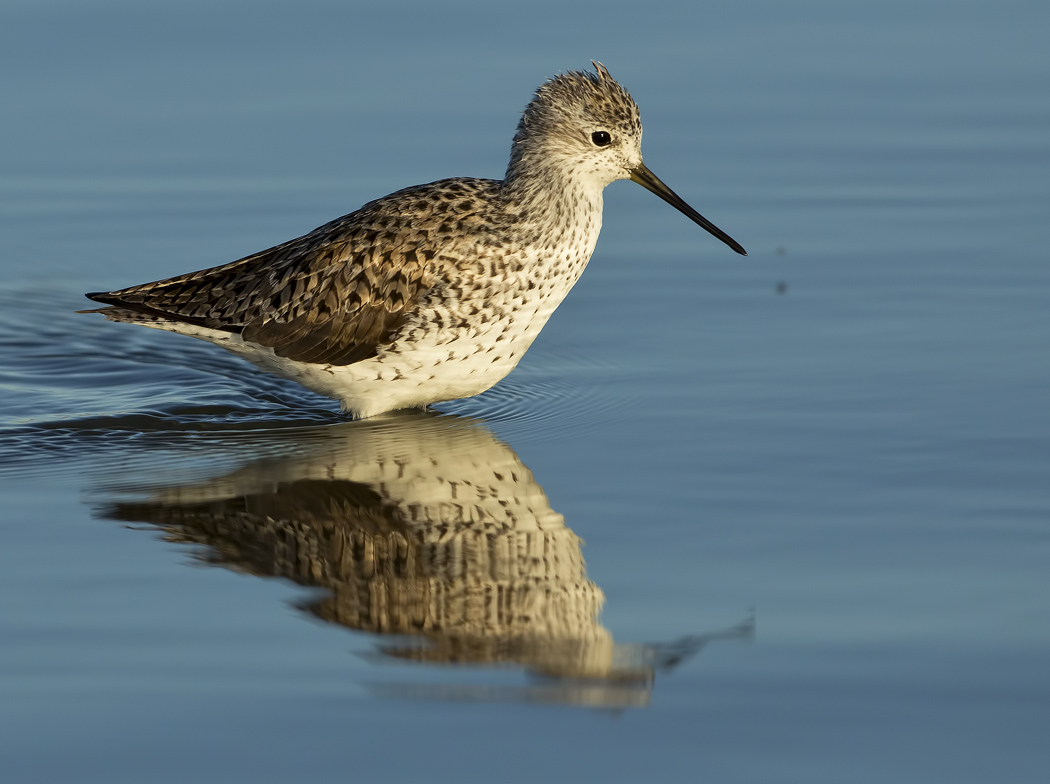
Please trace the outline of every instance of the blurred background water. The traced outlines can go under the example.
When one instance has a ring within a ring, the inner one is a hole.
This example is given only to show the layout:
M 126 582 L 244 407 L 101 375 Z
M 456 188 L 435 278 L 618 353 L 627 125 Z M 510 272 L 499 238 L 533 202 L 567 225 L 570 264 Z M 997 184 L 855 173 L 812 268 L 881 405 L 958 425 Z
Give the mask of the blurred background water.
M 0 773 L 5 781 L 403 781 L 660 780 L 1045 782 L 1050 704 L 1050 52 L 1050 7 L 1041 2 L 866 2 L 444 3 L 6 2 L 0 5 L 0 492 Z M 453 175 L 501 177 L 519 112 L 544 78 L 601 59 L 641 104 L 647 165 L 751 253 L 742 260 L 666 205 L 628 182 L 607 189 L 604 231 L 590 268 L 515 372 L 492 391 L 433 413 L 346 424 L 333 404 L 198 342 L 76 315 L 82 295 L 222 263 L 293 237 L 399 187 Z

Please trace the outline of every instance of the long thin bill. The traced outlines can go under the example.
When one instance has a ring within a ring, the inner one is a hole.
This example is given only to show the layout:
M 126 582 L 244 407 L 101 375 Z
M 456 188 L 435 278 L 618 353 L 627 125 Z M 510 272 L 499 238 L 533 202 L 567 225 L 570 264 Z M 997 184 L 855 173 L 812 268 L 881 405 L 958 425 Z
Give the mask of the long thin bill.
M 649 170 L 643 163 L 631 170 L 631 180 L 645 188 L 676 208 L 710 233 L 722 241 L 739 254 L 747 256 L 745 249 L 727 234 L 697 212 Z

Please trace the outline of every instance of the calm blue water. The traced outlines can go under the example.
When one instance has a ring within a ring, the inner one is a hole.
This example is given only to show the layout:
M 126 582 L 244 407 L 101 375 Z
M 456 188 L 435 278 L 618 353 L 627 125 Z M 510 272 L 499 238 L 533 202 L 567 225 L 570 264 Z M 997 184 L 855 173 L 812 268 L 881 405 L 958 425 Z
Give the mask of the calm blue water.
M 0 778 L 16 782 L 705 780 L 763 782 L 1044 782 L 1050 761 L 1050 256 L 1050 7 L 1041 2 L 763 2 L 531 4 L 517 15 L 491 4 L 14 2 L 0 5 L 0 494 Z M 112 288 L 218 264 L 298 235 L 383 193 L 449 175 L 501 176 L 517 116 L 541 80 L 600 58 L 642 106 L 647 165 L 751 253 L 743 260 L 641 188 L 618 182 L 606 192 L 605 228 L 591 267 L 515 372 L 491 392 L 423 414 L 346 424 L 333 404 L 198 342 L 76 314 L 84 291 Z

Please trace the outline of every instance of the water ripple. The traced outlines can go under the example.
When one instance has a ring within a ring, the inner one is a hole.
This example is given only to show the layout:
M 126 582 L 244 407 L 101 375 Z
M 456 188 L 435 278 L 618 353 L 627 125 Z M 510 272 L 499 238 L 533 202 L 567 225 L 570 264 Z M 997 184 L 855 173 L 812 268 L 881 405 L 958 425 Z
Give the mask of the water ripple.
M 601 368 L 583 368 L 578 365 L 565 373 L 557 369 L 558 363 L 541 354 L 537 366 L 518 370 L 491 390 L 478 397 L 450 402 L 440 406 L 441 410 L 485 419 L 502 431 L 514 430 L 516 443 L 523 438 L 538 437 L 548 440 L 553 437 L 577 436 L 625 415 L 633 401 L 615 386 L 615 376 Z
M 189 441 L 204 448 L 247 433 L 334 425 L 347 421 L 336 403 L 292 383 L 257 370 L 239 359 L 205 343 L 153 331 L 114 325 L 73 311 L 84 304 L 78 293 L 30 289 L 0 294 L 0 424 L 0 474 L 40 467 L 55 458 L 75 458 L 104 449 L 123 449 L 147 441 L 155 447 L 169 440 L 183 448 Z M 513 432 L 516 440 L 575 436 L 623 415 L 632 401 L 617 384 L 618 371 L 572 352 L 547 348 L 531 353 L 526 364 L 493 389 L 478 397 L 439 404 L 438 411 L 485 419 L 503 433 Z

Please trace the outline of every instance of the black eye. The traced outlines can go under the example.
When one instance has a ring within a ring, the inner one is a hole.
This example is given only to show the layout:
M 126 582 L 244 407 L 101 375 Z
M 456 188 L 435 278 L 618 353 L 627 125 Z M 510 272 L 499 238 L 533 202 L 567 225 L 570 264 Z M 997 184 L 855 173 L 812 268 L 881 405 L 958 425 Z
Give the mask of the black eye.
M 591 134 L 592 142 L 597 146 L 601 147 L 609 145 L 612 141 L 611 136 L 607 131 L 596 131 Z

